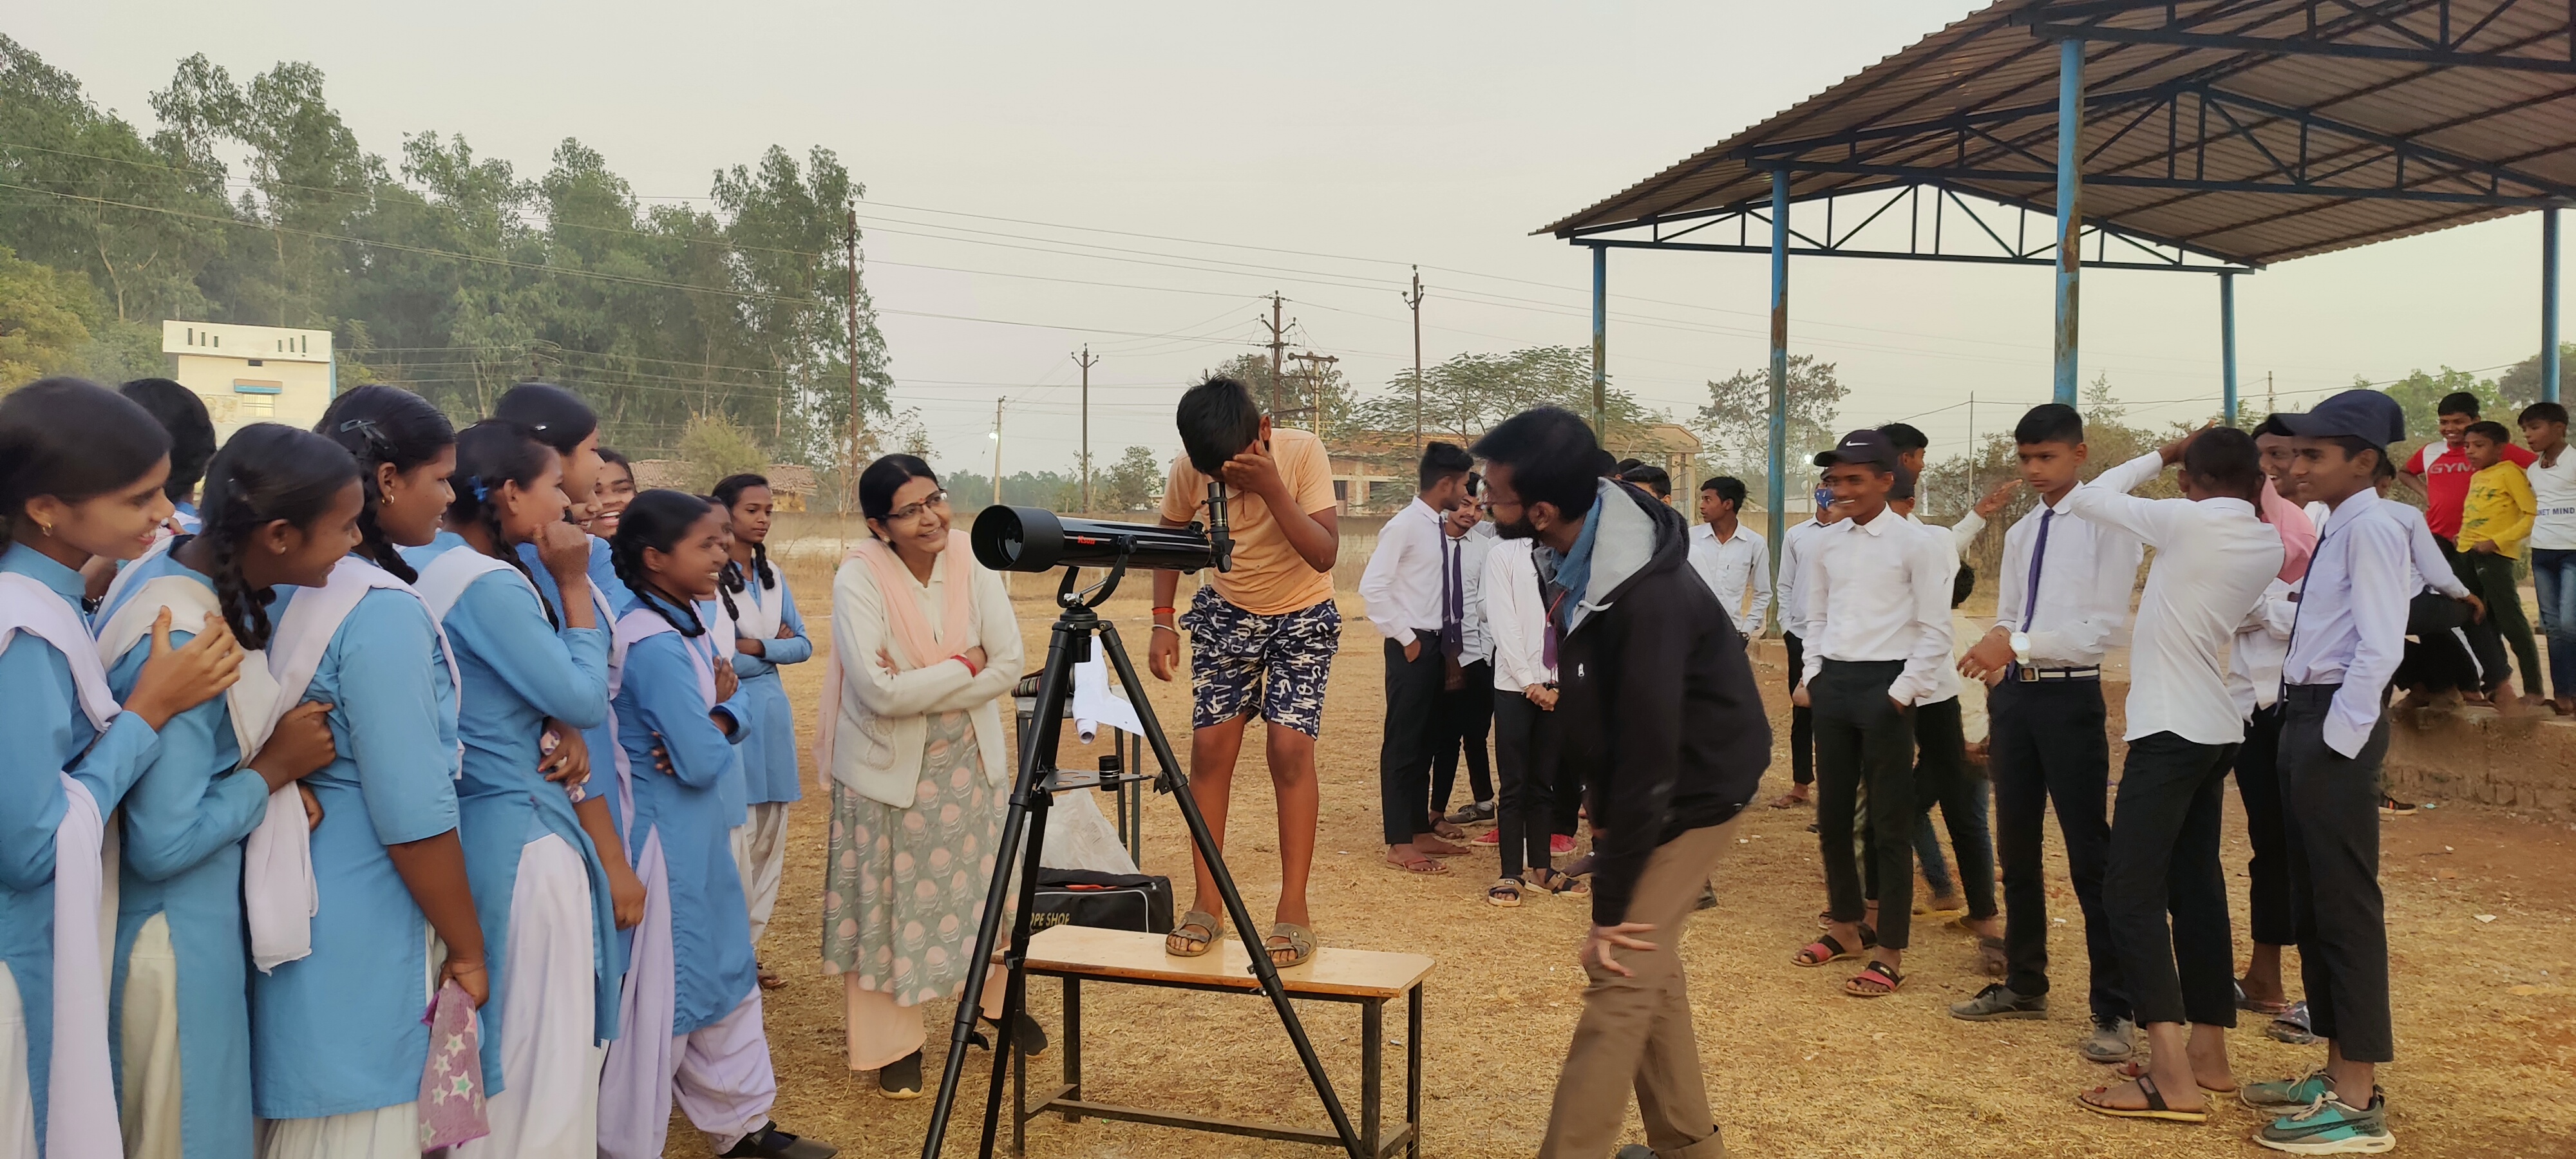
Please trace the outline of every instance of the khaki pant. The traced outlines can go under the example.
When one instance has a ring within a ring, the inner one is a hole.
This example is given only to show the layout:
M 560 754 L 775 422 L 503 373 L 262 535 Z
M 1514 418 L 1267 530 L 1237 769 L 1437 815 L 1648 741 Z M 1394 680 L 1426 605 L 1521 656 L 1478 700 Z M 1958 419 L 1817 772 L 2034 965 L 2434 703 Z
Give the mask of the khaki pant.
M 1620 1131 L 1629 1089 L 1635 1092 L 1648 1143 L 1660 1159 L 1721 1159 L 1726 1150 L 1709 1108 L 1678 946 L 1684 921 L 1692 914 L 1701 889 L 1733 843 L 1737 820 L 1689 831 L 1655 849 L 1634 891 L 1625 920 L 1656 927 L 1640 937 L 1658 947 L 1650 952 L 1614 951 L 1615 959 L 1634 975 L 1626 978 L 1588 962 L 1585 1004 L 1556 1092 L 1540 1159 L 1600 1159 L 1612 1152 Z

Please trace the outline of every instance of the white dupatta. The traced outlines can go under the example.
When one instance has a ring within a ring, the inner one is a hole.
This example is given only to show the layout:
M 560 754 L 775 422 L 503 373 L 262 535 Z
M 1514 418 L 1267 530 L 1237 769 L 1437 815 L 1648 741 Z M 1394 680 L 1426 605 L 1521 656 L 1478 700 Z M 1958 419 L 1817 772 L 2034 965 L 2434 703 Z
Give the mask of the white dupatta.
M 57 828 L 55 849 L 52 1020 L 45 1153 L 60 1158 L 121 1155 L 123 1145 L 108 1043 L 106 944 L 115 927 L 103 918 L 110 872 L 102 857 L 106 826 L 100 805 L 79 781 L 66 773 L 60 775 L 67 806 Z M 84 715 L 103 734 L 123 710 L 113 697 L 85 624 L 61 596 L 32 577 L 0 572 L 0 652 L 23 633 L 47 642 L 66 658 Z

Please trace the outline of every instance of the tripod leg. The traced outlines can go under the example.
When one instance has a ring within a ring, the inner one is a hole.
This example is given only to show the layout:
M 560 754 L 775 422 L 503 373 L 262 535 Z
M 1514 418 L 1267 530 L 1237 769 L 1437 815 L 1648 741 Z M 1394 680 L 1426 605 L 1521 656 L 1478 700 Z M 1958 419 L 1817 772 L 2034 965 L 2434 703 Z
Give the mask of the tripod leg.
M 1071 691 L 1071 674 L 1076 636 L 1089 630 L 1061 618 L 1055 626 L 1040 679 L 1034 740 L 1024 745 L 995 860 L 996 871 L 988 887 L 985 905 L 972 951 L 973 963 L 967 975 L 922 1150 L 922 1159 L 939 1159 L 962 1077 L 969 1039 L 973 1032 L 987 971 L 981 965 L 989 961 L 999 941 L 1001 920 L 1010 898 L 1011 881 L 1004 869 L 1020 857 L 1024 837 L 1033 843 L 1043 838 L 1042 830 L 1030 835 L 1026 823 L 1041 780 L 1054 759 L 1064 708 Z
M 1016 1027 L 1026 1005 L 1025 963 L 1033 919 L 1034 898 L 1043 848 L 1043 837 L 1052 795 L 1041 788 L 1035 788 L 1028 809 L 1024 859 L 1020 871 L 1011 944 L 1003 950 L 1007 979 L 1000 1026 L 994 1036 L 993 1076 L 989 1088 L 980 1155 L 987 1159 L 993 1155 L 1007 1067 L 1018 1053 Z M 1005 863 L 996 860 L 996 875 L 1001 876 Z M 1018 1129 L 1015 1109 L 1015 1134 Z
M 1183 785 L 1173 793 L 1195 848 L 1202 855 L 1232 921 L 1245 936 L 1252 972 L 1268 994 L 1347 1153 L 1354 1159 L 1369 1159 L 1347 1113 L 1338 1098 L 1268 953 L 1248 934 L 1257 928 L 1192 796 Z M 1134 667 L 1112 624 L 1101 622 L 1098 629 L 1100 641 L 1139 718 L 1161 768 L 1167 771 L 1181 768 L 1157 722 Z

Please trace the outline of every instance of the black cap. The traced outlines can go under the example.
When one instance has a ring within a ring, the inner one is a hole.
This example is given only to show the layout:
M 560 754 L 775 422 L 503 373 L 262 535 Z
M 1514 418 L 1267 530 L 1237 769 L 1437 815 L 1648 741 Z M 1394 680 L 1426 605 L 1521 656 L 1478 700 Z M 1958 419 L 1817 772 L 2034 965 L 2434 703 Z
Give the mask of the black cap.
M 2357 437 L 2382 448 L 2405 439 L 2403 406 L 2386 394 L 2373 389 L 2357 388 L 2337 393 L 2306 413 L 2274 413 L 2256 431 L 2300 437 Z
M 1886 471 L 1899 472 L 1899 454 L 1890 438 L 1879 430 L 1864 429 L 1847 433 L 1835 447 L 1818 453 L 1814 458 L 1814 464 L 1821 468 L 1843 463 L 1872 465 Z

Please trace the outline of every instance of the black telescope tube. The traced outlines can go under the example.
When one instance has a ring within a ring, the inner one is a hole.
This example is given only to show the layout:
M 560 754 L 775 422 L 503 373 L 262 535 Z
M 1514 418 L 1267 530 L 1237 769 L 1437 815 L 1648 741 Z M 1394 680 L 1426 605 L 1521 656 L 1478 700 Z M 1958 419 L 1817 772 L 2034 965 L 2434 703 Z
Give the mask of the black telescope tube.
M 992 506 L 977 516 L 969 536 L 977 562 L 995 571 L 1045 572 L 1061 566 L 1110 567 L 1120 563 L 1123 550 L 1126 564 L 1137 570 L 1161 569 L 1192 572 L 1216 566 L 1208 536 L 1196 527 L 1178 528 L 1062 517 L 1043 508 Z

